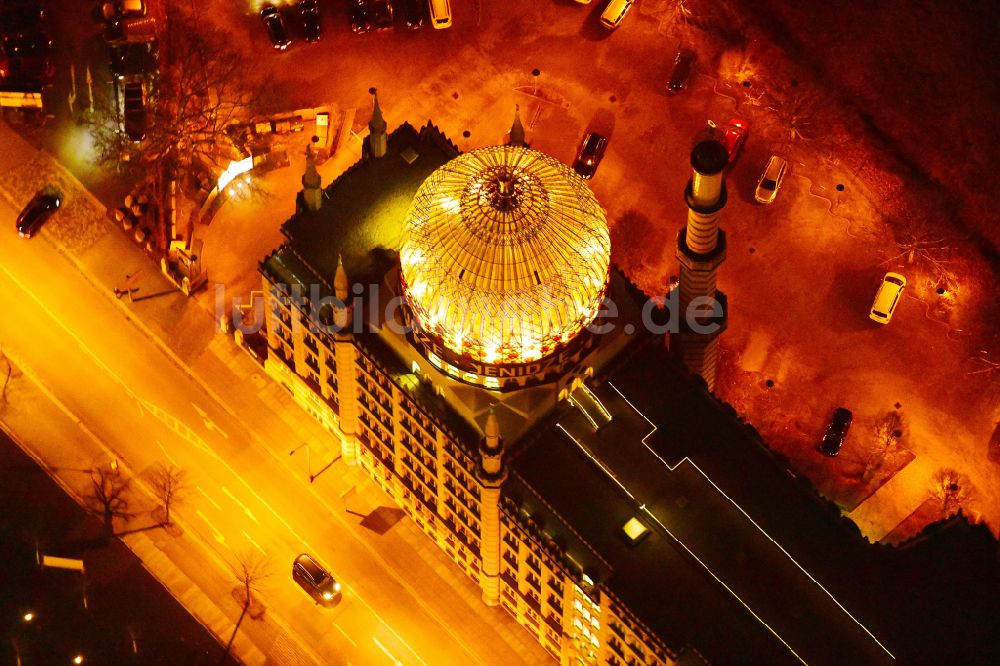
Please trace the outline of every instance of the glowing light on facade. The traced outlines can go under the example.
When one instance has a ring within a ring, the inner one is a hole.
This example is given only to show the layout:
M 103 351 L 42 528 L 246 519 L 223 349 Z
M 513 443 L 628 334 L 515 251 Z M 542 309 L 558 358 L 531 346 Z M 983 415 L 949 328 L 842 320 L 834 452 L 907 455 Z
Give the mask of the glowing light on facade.
M 610 261 L 610 240 L 605 214 L 584 181 L 563 163 L 539 152 L 515 146 L 495 146 L 463 154 L 434 172 L 420 187 L 407 214 L 400 254 L 405 296 L 419 324 L 451 350 L 471 360 L 494 364 L 524 363 L 547 356 L 586 327 L 596 316 L 607 284 Z

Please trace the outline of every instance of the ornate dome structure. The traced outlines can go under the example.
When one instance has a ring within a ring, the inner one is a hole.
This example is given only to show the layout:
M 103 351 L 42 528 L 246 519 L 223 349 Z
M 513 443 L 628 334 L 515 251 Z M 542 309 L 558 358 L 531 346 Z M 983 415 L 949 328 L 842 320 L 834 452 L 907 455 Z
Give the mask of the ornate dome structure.
M 494 146 L 463 154 L 438 169 L 421 185 L 406 216 L 400 256 L 405 297 L 421 329 L 463 359 L 494 365 L 529 363 L 553 353 L 589 324 L 597 313 L 609 278 L 610 242 L 605 213 L 584 181 L 564 164 L 540 152 L 513 146 Z

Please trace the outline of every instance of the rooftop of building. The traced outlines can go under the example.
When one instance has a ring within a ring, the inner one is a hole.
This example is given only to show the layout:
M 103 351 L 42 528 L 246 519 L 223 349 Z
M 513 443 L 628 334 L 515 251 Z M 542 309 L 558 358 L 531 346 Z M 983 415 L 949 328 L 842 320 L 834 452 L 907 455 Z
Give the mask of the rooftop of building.
M 844 532 L 821 504 L 813 502 L 775 462 L 750 433 L 674 366 L 660 340 L 652 339 L 592 388 L 613 419 L 596 430 L 581 411 L 564 404 L 552 418 L 511 451 L 512 481 L 503 491 L 523 501 L 527 486 L 544 504 L 548 529 L 579 550 L 592 580 L 608 589 L 673 648 L 694 644 L 712 663 L 741 663 L 747 654 L 760 655 L 761 663 L 835 663 L 850 654 L 854 663 L 892 663 L 892 656 L 878 641 L 885 638 L 882 626 L 871 627 L 871 605 L 856 593 L 862 560 L 855 554 L 866 544 Z M 648 531 L 638 542 L 632 544 L 622 528 L 633 517 Z M 825 566 L 812 568 L 818 556 L 825 557 Z

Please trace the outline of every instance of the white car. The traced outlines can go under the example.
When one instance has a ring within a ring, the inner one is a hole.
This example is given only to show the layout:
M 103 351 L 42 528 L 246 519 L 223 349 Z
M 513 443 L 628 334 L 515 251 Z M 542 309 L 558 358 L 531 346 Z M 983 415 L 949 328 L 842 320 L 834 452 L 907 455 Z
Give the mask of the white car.
M 452 17 L 450 4 L 449 0 L 428 0 L 430 19 L 434 29 L 444 29 L 449 28 L 452 24 Z
M 870 312 L 870 318 L 883 325 L 889 322 L 895 310 L 906 285 L 905 277 L 896 273 L 890 272 L 885 275 L 877 293 Z
M 755 200 L 760 203 L 765 204 L 769 204 L 773 202 L 780 187 L 787 170 L 787 162 L 783 158 L 772 155 L 769 159 L 765 168 L 758 182 L 755 193 Z
M 635 2 L 635 0 L 610 0 L 610 1 L 601 15 L 600 20 L 604 27 L 610 29 L 616 29 L 621 23 L 624 18 Z

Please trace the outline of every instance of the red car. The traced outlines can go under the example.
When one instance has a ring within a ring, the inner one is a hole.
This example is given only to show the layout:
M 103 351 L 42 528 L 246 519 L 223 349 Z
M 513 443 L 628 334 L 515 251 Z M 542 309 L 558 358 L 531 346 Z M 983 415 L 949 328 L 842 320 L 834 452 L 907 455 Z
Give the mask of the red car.
M 722 138 L 722 143 L 729 153 L 728 163 L 731 164 L 736 158 L 749 130 L 749 125 L 748 121 L 738 118 L 734 118 L 729 121 Z

